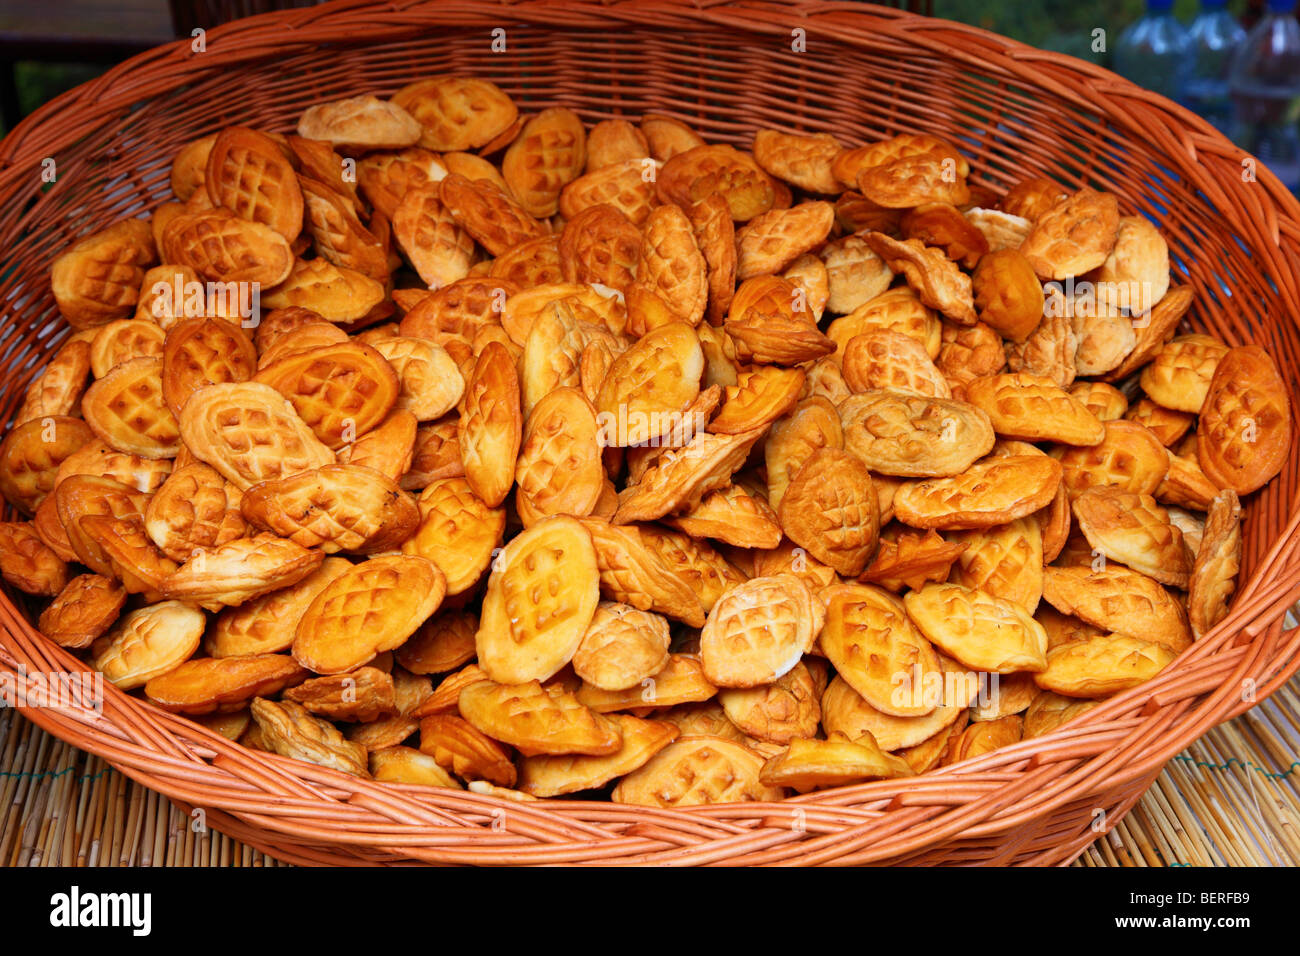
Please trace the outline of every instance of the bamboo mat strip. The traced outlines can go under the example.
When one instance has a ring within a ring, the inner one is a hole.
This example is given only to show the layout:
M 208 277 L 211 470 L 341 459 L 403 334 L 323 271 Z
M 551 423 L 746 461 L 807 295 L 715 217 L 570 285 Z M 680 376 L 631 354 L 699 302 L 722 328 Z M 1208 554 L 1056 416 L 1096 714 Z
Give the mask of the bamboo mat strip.
M 1300 860 L 1300 677 L 1242 716 L 1215 729 L 1172 760 L 1128 816 L 1086 849 L 1073 865 L 1086 867 L 1239 866 L 1296 866 Z M 12 710 L 0 709 L 0 866 L 287 866 L 214 830 L 200 826 L 170 801 L 130 780 L 101 760 L 46 734 Z
M 165 798 L 135 783 L 94 756 L 85 753 L 41 731 L 12 710 L 0 709 L 0 866 L 286 866 L 213 830 L 195 834 L 188 816 Z

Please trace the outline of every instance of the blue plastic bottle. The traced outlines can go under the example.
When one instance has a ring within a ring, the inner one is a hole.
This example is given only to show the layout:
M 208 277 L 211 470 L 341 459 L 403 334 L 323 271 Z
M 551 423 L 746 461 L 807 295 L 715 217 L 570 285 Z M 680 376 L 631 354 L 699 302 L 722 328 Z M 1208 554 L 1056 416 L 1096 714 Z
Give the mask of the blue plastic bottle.
M 1114 59 L 1115 70 L 1138 85 L 1173 99 L 1177 98 L 1185 87 L 1191 68 L 1190 56 L 1191 42 L 1187 29 L 1172 15 L 1173 0 L 1148 0 L 1146 14 L 1123 31 L 1115 44 Z
M 1255 155 L 1293 192 L 1300 188 L 1300 68 L 1300 25 L 1293 13 L 1296 0 L 1270 0 L 1268 14 L 1252 28 L 1233 59 L 1229 83 L 1232 110 L 1231 137 L 1238 145 Z
M 1222 132 L 1228 133 L 1230 128 L 1229 75 L 1235 53 L 1247 36 L 1246 32 L 1226 8 L 1226 0 L 1202 0 L 1199 13 L 1188 28 L 1191 47 L 1190 73 L 1181 100 L 1187 107 L 1200 115 Z

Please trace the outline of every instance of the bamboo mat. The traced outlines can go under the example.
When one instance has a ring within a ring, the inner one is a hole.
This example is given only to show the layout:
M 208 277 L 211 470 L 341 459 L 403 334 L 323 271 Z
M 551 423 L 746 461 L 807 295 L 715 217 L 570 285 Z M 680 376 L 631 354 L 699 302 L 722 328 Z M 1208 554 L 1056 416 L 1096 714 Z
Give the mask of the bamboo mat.
M 1300 681 L 1299 676 L 1272 697 L 1240 717 L 1217 728 L 1171 761 L 1145 796 L 1121 822 L 1090 846 L 1075 862 L 1075 866 L 1300 866 L 1300 788 L 1296 780 L 1300 759 Z M 188 816 L 158 794 L 128 779 L 101 760 L 41 731 L 14 710 L 0 709 L 0 866 L 282 866 L 277 860 L 212 830 L 194 833 Z

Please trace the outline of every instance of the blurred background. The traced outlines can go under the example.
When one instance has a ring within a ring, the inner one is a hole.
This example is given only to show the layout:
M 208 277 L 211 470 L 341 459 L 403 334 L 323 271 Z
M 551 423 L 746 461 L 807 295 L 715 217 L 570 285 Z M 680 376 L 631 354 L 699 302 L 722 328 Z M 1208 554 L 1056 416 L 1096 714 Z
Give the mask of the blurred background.
M 895 0 L 892 5 L 982 27 L 1038 47 L 1067 53 L 1107 67 L 1194 110 L 1261 159 L 1293 190 L 1300 189 L 1300 19 L 1296 19 L 1297 0 Z M 236 18 L 270 10 L 313 5 L 311 0 L 0 0 L 0 133 L 55 95 L 99 74 L 113 64 L 156 44 Z

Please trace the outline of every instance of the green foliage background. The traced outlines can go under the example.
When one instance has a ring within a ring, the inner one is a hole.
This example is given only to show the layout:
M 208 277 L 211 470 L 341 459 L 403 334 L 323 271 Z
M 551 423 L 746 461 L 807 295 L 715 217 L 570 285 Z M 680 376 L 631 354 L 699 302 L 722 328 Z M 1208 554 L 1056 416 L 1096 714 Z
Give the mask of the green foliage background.
M 934 15 L 966 23 L 1008 36 L 1034 46 L 1068 54 L 1109 67 L 1114 43 L 1123 29 L 1140 17 L 1145 9 L 1144 0 L 934 0 Z M 1174 0 L 1174 15 L 1187 24 L 1192 20 L 1199 8 L 1199 0 Z M 1092 53 L 1092 31 L 1097 28 L 1105 29 L 1107 50 L 1104 54 Z M 1228 5 L 1230 11 L 1239 15 L 1246 6 L 1246 0 L 1236 0 Z

